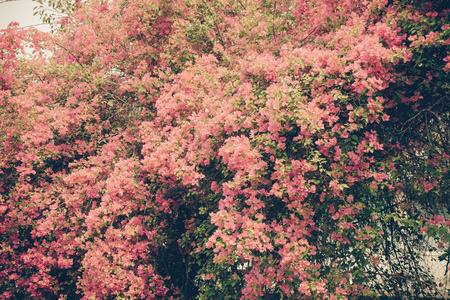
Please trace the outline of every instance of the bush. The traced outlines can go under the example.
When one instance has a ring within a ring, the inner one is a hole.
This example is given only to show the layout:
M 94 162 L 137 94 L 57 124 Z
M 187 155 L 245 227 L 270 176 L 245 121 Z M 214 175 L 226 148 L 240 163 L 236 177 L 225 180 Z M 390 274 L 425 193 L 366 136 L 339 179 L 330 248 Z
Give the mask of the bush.
M 443 2 L 286 0 L 276 1 L 200 1 L 114 0 L 77 2 L 59 28 L 47 36 L 36 31 L 25 31 L 13 26 L 1 32 L 2 51 L 0 109 L 1 121 L 0 276 L 2 298 L 69 299 L 274 299 L 339 299 L 386 296 L 409 297 L 434 295 L 436 286 L 431 273 L 420 262 L 425 243 L 432 237 L 438 246 L 448 248 L 449 124 L 449 12 Z M 32 43 L 35 54 L 15 55 Z M 440 258 L 448 260 L 448 250 Z

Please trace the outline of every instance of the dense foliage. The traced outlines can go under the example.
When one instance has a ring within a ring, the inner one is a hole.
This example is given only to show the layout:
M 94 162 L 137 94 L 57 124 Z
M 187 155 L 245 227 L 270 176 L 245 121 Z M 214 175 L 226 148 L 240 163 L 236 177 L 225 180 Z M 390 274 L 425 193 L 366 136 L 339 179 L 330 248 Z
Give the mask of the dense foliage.
M 449 180 L 450 12 L 444 1 L 330 0 L 110 0 L 75 1 L 57 29 L 51 34 L 21 29 L 15 23 L 0 32 L 0 299 L 338 299 L 395 295 L 402 297 L 433 294 L 437 285 L 420 259 L 429 237 L 445 250 L 450 241 L 448 214 Z M 448 250 L 440 258 L 448 260 Z

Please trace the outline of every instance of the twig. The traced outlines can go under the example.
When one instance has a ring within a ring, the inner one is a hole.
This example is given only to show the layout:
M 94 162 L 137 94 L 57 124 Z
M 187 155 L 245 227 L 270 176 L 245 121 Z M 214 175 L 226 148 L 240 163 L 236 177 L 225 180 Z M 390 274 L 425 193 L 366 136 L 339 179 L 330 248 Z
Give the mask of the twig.
M 303 42 L 310 37 L 315 31 L 317 29 L 317 25 L 314 29 L 313 27 L 313 30 L 303 39 L 298 43 L 301 43 Z
M 63 49 L 73 57 L 77 61 L 79 65 L 83 67 L 83 65 L 76 56 L 63 46 L 58 43 L 55 42 L 55 44 Z

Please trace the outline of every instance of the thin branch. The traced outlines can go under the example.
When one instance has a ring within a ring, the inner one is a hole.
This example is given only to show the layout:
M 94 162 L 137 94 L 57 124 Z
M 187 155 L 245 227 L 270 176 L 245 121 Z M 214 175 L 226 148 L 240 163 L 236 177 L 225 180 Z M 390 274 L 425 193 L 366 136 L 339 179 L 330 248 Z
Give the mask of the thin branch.
M 310 37 L 315 31 L 317 29 L 317 25 L 314 29 L 313 27 L 313 30 L 303 39 L 298 43 L 301 43 L 303 42 Z
M 55 42 L 55 44 L 63 49 L 68 53 L 74 58 L 75 58 L 75 59 L 79 65 L 83 67 L 83 65 L 75 55 L 70 51 L 63 46 L 58 43 Z
M 274 41 L 276 41 L 275 26 L 275 20 L 276 6 L 276 2 L 274 2 L 274 6 L 272 18 L 272 26 Z
M 219 28 L 215 19 L 214 20 L 214 25 L 216 29 L 217 33 L 218 31 L 218 36 L 220 40 L 222 46 L 225 48 L 225 44 L 224 39 Z M 214 14 L 215 15 L 211 10 L 209 6 L 208 5 L 207 1 L 203 0 L 203 2 L 212 15 Z
M 438 100 L 438 101 L 428 108 L 423 109 L 421 110 L 415 115 L 411 118 L 407 120 L 403 123 L 403 125 L 401 129 L 397 131 L 399 135 L 400 134 L 403 133 L 408 129 L 404 127 L 409 123 L 411 122 L 417 117 L 421 114 L 426 111 L 430 111 L 433 107 L 439 104 L 440 104 L 441 100 Z M 410 127 L 409 125 L 408 128 Z
M 243 3 L 239 0 L 236 1 L 241 5 L 244 10 L 246 10 L 246 7 L 242 4 Z
M 101 90 L 106 93 L 114 99 L 124 104 L 128 103 L 127 102 L 121 99 L 110 92 L 104 88 L 102 87 L 100 87 Z

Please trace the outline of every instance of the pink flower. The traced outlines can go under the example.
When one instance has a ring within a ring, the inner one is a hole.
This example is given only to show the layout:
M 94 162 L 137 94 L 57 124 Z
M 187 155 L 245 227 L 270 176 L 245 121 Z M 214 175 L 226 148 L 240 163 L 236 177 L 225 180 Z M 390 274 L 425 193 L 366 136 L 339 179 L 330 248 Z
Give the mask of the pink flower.
M 423 183 L 424 189 L 425 192 L 429 192 L 432 188 L 433 190 L 433 184 L 431 182 L 427 181 L 425 181 L 421 182 Z
M 308 283 L 307 281 L 303 281 L 298 288 L 298 291 L 302 294 L 304 294 L 308 296 L 312 294 L 311 293 L 309 290 Z

